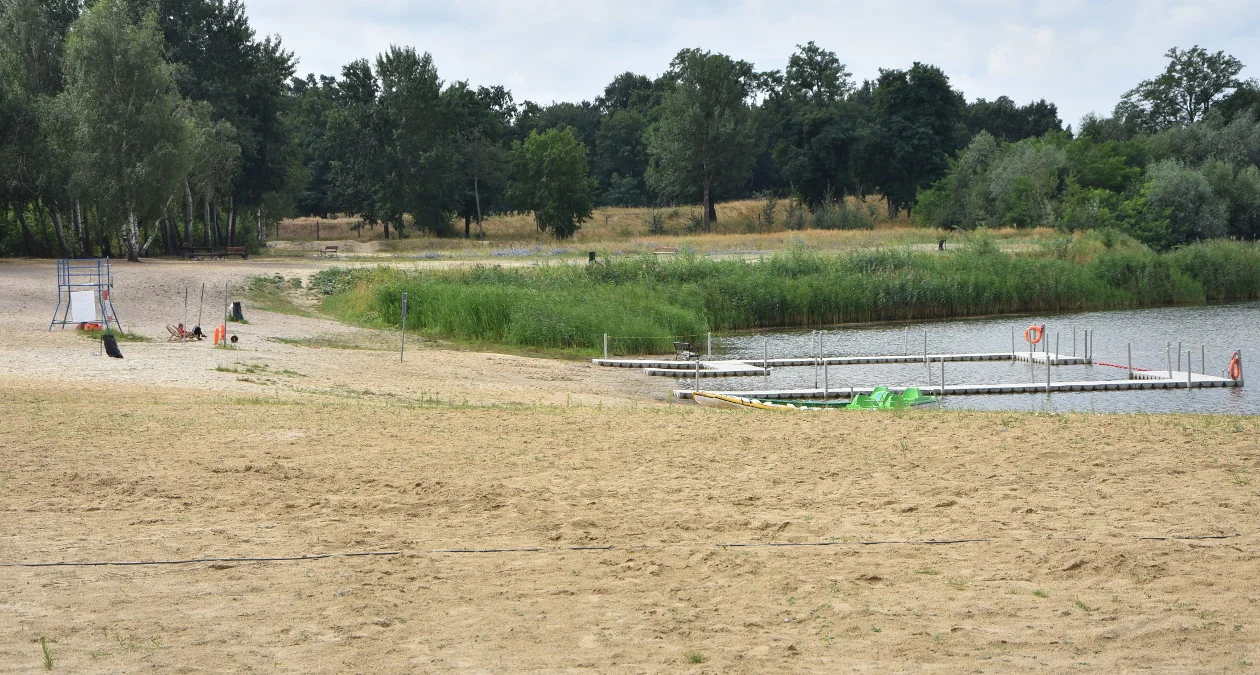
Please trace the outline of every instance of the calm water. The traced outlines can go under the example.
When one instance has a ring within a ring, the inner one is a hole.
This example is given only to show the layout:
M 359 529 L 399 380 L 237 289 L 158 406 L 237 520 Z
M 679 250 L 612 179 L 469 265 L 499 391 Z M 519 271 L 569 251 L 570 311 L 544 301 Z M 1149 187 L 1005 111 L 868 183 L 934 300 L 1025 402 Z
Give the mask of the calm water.
M 926 330 L 929 353 L 1010 352 L 1012 328 L 1016 329 L 1016 350 L 1027 350 L 1022 334 L 1027 325 L 1045 323 L 1052 352 L 1057 335 L 1059 353 L 1073 354 L 1073 329 L 1077 330 L 1075 352 L 1084 355 L 1084 328 L 1094 330 L 1094 360 L 1123 365 L 1127 362 L 1127 344 L 1132 343 L 1134 367 L 1166 370 L 1168 342 L 1172 341 L 1172 369 L 1178 370 L 1177 345 L 1181 342 L 1181 370 L 1185 370 L 1186 350 L 1190 351 L 1193 371 L 1202 372 L 1200 353 L 1206 353 L 1206 373 L 1222 377 L 1234 350 L 1241 349 L 1249 387 L 1230 388 L 969 396 L 946 397 L 942 406 L 952 408 L 1051 411 L 1138 412 L 1176 412 L 1260 414 L 1260 301 L 1224 305 L 1115 311 L 839 327 L 821 331 L 825 356 L 903 354 L 908 336 L 909 353 L 922 353 Z M 737 336 L 714 340 L 715 357 L 761 359 L 764 340 L 768 340 L 769 357 L 797 357 L 817 354 L 817 334 L 807 330 Z M 833 366 L 828 369 L 828 385 L 834 390 L 850 386 L 920 386 L 928 383 L 927 368 L 921 364 Z M 1037 366 L 1035 380 L 1027 363 L 1001 362 L 945 363 L 946 384 L 1045 382 L 1045 366 Z M 796 389 L 822 387 L 822 370 L 809 367 L 776 368 L 769 377 L 707 379 L 705 387 L 720 390 Z M 1088 366 L 1056 366 L 1051 374 L 1053 381 L 1126 379 L 1127 370 L 1097 365 Z M 931 383 L 939 383 L 940 364 L 933 364 Z

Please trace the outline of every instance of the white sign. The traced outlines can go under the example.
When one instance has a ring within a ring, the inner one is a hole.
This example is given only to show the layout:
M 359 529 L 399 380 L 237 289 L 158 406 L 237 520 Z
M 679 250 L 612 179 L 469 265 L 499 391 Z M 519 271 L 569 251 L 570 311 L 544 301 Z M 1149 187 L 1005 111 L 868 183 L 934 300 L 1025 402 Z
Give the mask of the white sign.
M 72 318 L 75 323 L 93 322 L 97 322 L 97 304 L 95 296 L 96 291 L 73 291 L 71 294 L 71 308 Z

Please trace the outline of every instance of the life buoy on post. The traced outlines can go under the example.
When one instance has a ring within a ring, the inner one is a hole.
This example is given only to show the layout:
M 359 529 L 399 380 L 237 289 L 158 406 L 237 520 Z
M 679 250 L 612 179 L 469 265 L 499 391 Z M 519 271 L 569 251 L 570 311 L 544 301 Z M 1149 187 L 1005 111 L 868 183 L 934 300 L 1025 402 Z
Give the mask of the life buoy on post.
M 1027 328 L 1024 335 L 1027 342 L 1031 344 L 1036 344 L 1040 342 L 1043 336 L 1045 328 L 1043 323 L 1042 326 L 1032 325 Z
M 1228 372 L 1231 379 L 1236 380 L 1241 379 L 1241 360 L 1239 352 L 1236 351 L 1233 355 L 1230 361 Z

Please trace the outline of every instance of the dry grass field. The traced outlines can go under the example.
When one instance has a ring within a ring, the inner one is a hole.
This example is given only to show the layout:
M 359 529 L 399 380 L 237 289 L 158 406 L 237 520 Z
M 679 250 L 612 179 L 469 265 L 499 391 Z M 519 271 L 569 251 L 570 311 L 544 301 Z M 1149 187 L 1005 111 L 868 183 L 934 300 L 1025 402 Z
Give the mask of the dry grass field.
M 118 266 L 117 303 L 129 330 L 155 341 L 123 344 L 124 360 L 106 359 L 74 331 L 45 332 L 54 297 L 52 263 L 0 261 L 0 567 L 0 671 L 29 672 L 45 668 L 45 645 L 53 672 L 356 671 L 832 672 L 843 670 L 970 672 L 1059 671 L 1254 672 L 1260 653 L 1260 419 L 1238 417 L 940 412 L 773 414 L 700 408 L 667 401 L 668 386 L 630 371 L 413 343 L 401 364 L 392 335 L 249 307 L 238 350 L 161 341 L 165 326 L 179 315 L 185 286 L 243 282 L 255 273 L 307 277 L 321 263 L 252 260 L 216 263 L 156 262 Z M 175 564 L 39 566 L 33 564 L 295 557 L 349 553 L 389 554 L 271 561 L 213 560 Z
M 786 230 L 783 225 L 787 203 L 779 201 L 775 225 L 766 229 L 757 220 L 766 203 L 762 200 L 744 200 L 717 204 L 719 220 L 708 235 L 687 231 L 689 220 L 699 217 L 699 206 L 653 208 L 600 207 L 572 240 L 559 241 L 538 230 L 529 214 L 498 215 L 485 219 L 485 239 L 438 238 L 409 231 L 407 239 L 384 239 L 381 226 L 354 229 L 360 222 L 355 218 L 320 219 L 298 218 L 283 221 L 273 236 L 273 251 L 282 254 L 310 254 L 331 243 L 341 246 L 341 253 L 359 256 L 404 256 L 427 252 L 450 256 L 471 257 L 509 254 L 519 256 L 579 255 L 593 249 L 603 254 L 651 252 L 659 248 L 686 247 L 702 253 L 743 254 L 782 250 L 797 241 L 817 250 L 834 251 L 892 245 L 934 248 L 940 238 L 958 240 L 958 234 L 911 226 L 904 214 L 895 219 L 887 219 L 881 200 L 849 198 L 849 207 L 874 214 L 875 230 Z M 1001 229 L 991 233 L 1008 250 L 1051 239 L 1056 234 L 1050 229 L 1021 230 Z M 662 219 L 662 232 L 652 233 L 650 224 L 653 213 Z M 462 235 L 462 221 L 456 224 L 456 233 Z

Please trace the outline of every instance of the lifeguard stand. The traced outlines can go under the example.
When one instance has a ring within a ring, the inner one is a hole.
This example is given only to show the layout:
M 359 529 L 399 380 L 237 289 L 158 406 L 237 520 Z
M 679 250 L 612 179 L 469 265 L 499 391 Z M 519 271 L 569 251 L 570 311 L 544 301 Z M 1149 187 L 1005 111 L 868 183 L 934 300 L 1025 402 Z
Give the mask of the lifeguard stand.
M 113 284 L 109 258 L 99 259 L 58 259 L 57 264 L 58 302 L 49 328 L 50 332 L 54 325 L 62 325 L 100 322 L 107 332 L 112 333 L 111 324 L 121 333 L 122 328 L 113 306 L 110 295 Z

